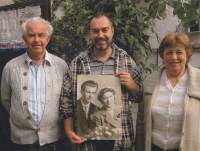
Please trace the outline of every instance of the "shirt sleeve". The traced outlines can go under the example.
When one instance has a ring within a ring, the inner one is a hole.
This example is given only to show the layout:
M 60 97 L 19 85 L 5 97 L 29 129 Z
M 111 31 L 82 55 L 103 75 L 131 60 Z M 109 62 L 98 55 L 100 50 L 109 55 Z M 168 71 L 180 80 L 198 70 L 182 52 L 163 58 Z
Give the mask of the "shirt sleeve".
M 136 96 L 133 96 L 129 95 L 129 100 L 133 103 L 138 103 L 142 101 L 143 86 L 142 77 L 142 73 L 136 65 L 134 61 L 132 59 L 131 68 L 131 74 L 133 79 L 137 85 L 138 87 L 138 92 L 134 95 Z
M 66 73 L 66 75 L 64 77 L 63 84 L 61 92 L 60 101 L 60 116 L 61 120 L 63 120 L 69 117 L 73 117 L 74 115 L 74 111 L 72 95 L 72 81 L 71 72 L 69 69 Z

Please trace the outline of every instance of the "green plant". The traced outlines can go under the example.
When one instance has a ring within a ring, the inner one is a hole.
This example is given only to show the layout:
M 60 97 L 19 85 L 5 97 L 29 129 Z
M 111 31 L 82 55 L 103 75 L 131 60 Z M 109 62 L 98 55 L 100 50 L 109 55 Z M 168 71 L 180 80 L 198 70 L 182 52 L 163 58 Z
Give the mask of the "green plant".
M 80 51 L 85 49 L 87 45 L 87 42 L 83 35 L 78 35 L 77 32 L 77 28 L 76 21 L 73 15 L 71 14 L 69 14 L 64 16 L 63 15 L 62 19 L 54 19 L 53 22 L 54 31 L 52 37 L 52 47 L 53 51 L 57 51 L 61 53 L 66 53 L 66 61 L 69 63 Z
M 127 51 L 136 61 L 140 68 L 145 72 L 150 72 L 153 67 L 144 65 L 143 61 L 145 61 L 151 53 L 150 45 L 148 42 L 149 37 L 143 33 L 147 29 L 152 31 L 156 36 L 159 41 L 159 37 L 154 28 L 155 26 L 154 21 L 156 18 L 160 19 L 164 19 L 166 16 L 166 5 L 169 5 L 174 8 L 174 15 L 177 15 L 182 21 L 183 27 L 190 27 L 195 25 L 200 19 L 200 3 L 196 0 L 188 0 L 188 2 L 181 0 L 115 0 L 52 0 L 52 20 L 54 28 L 54 32 L 52 36 L 52 47 L 55 54 L 61 55 L 62 53 L 66 53 L 68 63 L 81 51 L 83 51 L 88 45 L 87 39 L 85 37 L 87 33 L 87 24 L 92 15 L 96 13 L 107 13 L 112 19 L 114 23 L 115 30 L 115 34 L 113 38 L 113 42 Z M 58 6 L 62 8 L 64 13 L 63 17 L 59 18 L 56 17 L 55 12 L 58 8 Z M 139 50 L 144 59 L 142 61 L 135 57 L 134 52 Z M 149 4 L 138 8 L 138 4 L 142 1 Z M 26 0 L 14 0 L 14 2 L 20 2 Z
M 156 34 L 154 29 L 155 23 L 154 25 L 153 19 L 148 19 L 149 16 L 147 7 L 139 8 L 138 9 L 137 4 L 142 0 L 137 0 L 133 1 L 129 0 L 125 0 L 121 1 L 117 0 L 68 0 L 67 3 L 63 0 L 53 0 L 52 11 L 53 12 L 60 6 L 62 7 L 64 12 L 64 16 L 58 20 L 54 14 L 52 18 L 54 26 L 54 33 L 52 38 L 52 42 L 53 50 L 58 51 L 60 48 L 62 52 L 66 51 L 68 58 L 69 63 L 73 58 L 78 53 L 86 48 L 87 44 L 85 38 L 84 38 L 87 32 L 86 28 L 89 20 L 94 14 L 99 13 L 105 13 L 109 15 L 112 19 L 114 24 L 115 30 L 115 34 L 113 38 L 113 42 L 127 51 L 130 55 L 134 57 L 134 51 L 140 50 L 142 54 L 146 60 L 151 50 L 150 46 L 148 42 L 148 36 L 143 33 L 144 29 L 149 29 Z M 136 62 L 138 60 L 135 58 Z
M 177 15 L 183 22 L 184 27 L 186 27 L 194 25 L 200 19 L 196 16 L 200 16 L 199 5 L 198 1 L 190 2 L 186 3 L 181 0 L 144 0 L 148 5 L 141 7 L 137 7 L 141 0 L 122 0 L 124 1 L 116 0 L 68 0 L 66 3 L 66 0 L 53 0 L 52 11 L 52 18 L 54 25 L 54 33 L 52 39 L 52 45 L 54 51 L 66 52 L 68 58 L 67 62 L 70 62 L 79 52 L 84 50 L 87 46 L 87 41 L 84 36 L 88 33 L 86 28 L 89 20 L 93 14 L 100 13 L 105 13 L 109 15 L 112 19 L 114 23 L 115 30 L 115 34 L 113 38 L 113 42 L 127 51 L 136 61 L 139 67 L 145 72 L 151 72 L 152 66 L 145 66 L 143 62 L 147 59 L 151 52 L 150 44 L 148 42 L 149 36 L 144 34 L 145 29 L 151 30 L 156 36 L 159 41 L 159 37 L 154 28 L 155 26 L 154 21 L 156 18 L 160 19 L 164 19 L 166 16 L 166 5 L 169 5 L 174 8 L 174 15 Z M 63 17 L 59 19 L 55 16 L 54 12 L 56 11 L 59 6 L 63 9 L 64 13 Z M 138 58 L 134 58 L 134 52 L 139 50 L 144 59 L 142 62 Z M 193 11 L 193 6 L 197 10 Z M 193 17 L 188 17 L 193 13 Z
M 146 0 L 144 1 L 150 3 L 149 11 L 150 15 L 150 18 L 154 18 L 158 17 L 155 15 L 159 14 L 160 15 L 165 14 L 166 10 L 166 4 L 174 8 L 173 13 L 174 15 L 178 15 L 177 16 L 180 20 L 181 18 L 182 24 L 185 28 L 191 27 L 197 24 L 197 23 L 200 19 L 200 4 L 199 0 Z M 156 6 L 158 9 L 155 11 Z
M 176 3 L 174 3 L 174 15 L 177 15 L 179 19 L 181 19 L 183 23 L 183 26 L 186 28 L 191 27 L 197 24 L 200 19 L 200 4 L 199 0 L 191 0 L 188 2 L 181 3 L 180 1 Z

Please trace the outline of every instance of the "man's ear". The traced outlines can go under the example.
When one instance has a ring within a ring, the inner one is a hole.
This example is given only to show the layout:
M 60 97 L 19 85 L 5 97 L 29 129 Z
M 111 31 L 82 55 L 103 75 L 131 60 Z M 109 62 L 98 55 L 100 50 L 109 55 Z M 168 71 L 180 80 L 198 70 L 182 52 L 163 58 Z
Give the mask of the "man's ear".
M 114 27 L 111 27 L 112 34 L 114 35 Z
M 48 44 L 51 38 L 51 36 L 48 36 L 47 38 Z

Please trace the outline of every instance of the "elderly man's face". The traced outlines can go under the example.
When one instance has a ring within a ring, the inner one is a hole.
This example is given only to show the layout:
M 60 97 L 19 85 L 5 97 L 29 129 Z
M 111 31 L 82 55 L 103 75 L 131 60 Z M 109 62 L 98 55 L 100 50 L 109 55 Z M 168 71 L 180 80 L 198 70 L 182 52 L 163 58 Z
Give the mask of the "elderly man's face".
M 40 55 L 44 55 L 46 51 L 46 47 L 49 41 L 50 41 L 50 37 L 47 37 L 47 27 L 44 23 L 40 22 L 31 22 L 27 24 L 27 33 L 23 38 L 26 43 L 28 47 L 28 53 L 30 58 L 34 58 L 36 56 Z
M 107 109 L 115 107 L 114 106 L 114 104 L 115 98 L 112 92 L 105 92 L 102 98 L 102 101 L 104 105 Z

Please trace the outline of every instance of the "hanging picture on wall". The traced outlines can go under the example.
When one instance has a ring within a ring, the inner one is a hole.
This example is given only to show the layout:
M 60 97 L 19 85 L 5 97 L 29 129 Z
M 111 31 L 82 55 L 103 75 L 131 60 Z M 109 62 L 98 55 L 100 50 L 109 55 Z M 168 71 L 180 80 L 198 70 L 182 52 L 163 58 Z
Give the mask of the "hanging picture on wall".
M 121 86 L 118 78 L 113 75 L 78 75 L 77 84 L 77 100 L 76 104 L 77 118 L 77 135 L 82 138 L 86 138 L 89 140 L 121 140 L 122 135 L 121 112 L 122 103 L 121 100 Z

